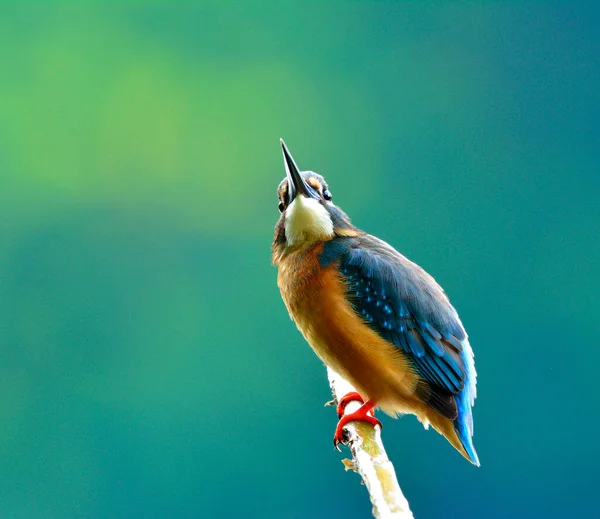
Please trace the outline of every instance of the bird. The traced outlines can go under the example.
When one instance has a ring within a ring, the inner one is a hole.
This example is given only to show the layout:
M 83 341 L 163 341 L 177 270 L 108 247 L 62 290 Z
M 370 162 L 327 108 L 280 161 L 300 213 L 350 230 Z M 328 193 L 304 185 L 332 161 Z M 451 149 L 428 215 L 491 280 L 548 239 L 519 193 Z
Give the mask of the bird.
M 344 425 L 353 420 L 382 425 L 373 413 L 377 408 L 393 417 L 412 413 L 427 429 L 430 424 L 463 456 L 475 466 L 479 466 L 479 459 L 474 446 L 472 409 L 476 396 L 476 374 L 473 352 L 461 320 L 442 288 L 427 272 L 384 241 L 355 227 L 345 212 L 333 203 L 331 191 L 323 176 L 312 171 L 300 171 L 282 138 L 281 145 L 286 175 L 277 188 L 279 216 L 271 249 L 273 263 L 278 269 L 277 281 L 282 298 L 292 320 L 321 361 L 352 384 L 358 390 L 339 399 L 338 408 L 339 419 L 334 436 L 334 446 L 344 442 Z M 344 414 L 344 408 L 350 400 L 357 400 L 362 404 L 356 412 Z

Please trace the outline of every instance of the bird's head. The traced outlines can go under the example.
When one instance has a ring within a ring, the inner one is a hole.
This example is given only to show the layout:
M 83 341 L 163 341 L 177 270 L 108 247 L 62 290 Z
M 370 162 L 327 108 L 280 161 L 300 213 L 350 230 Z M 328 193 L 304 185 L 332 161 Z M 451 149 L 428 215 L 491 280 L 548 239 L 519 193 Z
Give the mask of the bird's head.
M 300 171 L 284 142 L 281 140 L 286 177 L 280 183 L 277 190 L 278 202 L 278 208 L 281 214 L 275 230 L 275 236 L 273 244 L 274 255 L 279 256 L 287 250 L 307 248 L 317 243 L 329 240 L 335 236 L 352 235 L 356 232 L 347 215 L 332 202 L 332 196 L 327 183 L 321 175 L 311 171 Z

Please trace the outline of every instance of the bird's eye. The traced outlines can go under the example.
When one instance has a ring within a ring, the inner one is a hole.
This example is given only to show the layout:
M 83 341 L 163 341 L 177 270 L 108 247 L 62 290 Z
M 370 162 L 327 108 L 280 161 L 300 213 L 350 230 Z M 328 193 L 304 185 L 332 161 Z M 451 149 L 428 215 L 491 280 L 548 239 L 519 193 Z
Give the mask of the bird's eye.
M 323 193 L 323 198 L 328 201 L 330 201 L 332 200 L 332 196 L 329 190 L 327 188 Z
M 285 207 L 284 206 L 283 202 L 279 202 L 278 206 L 278 210 L 282 213 L 283 212 Z

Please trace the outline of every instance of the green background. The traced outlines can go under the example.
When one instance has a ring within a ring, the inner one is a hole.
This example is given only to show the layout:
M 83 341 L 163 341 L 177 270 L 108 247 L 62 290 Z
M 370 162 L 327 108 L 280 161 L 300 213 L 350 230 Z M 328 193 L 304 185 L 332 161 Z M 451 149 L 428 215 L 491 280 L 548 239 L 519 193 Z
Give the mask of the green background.
M 448 292 L 470 334 L 479 373 L 479 396 L 475 408 L 475 442 L 483 467 L 472 468 L 436 432 L 427 431 L 412 417 L 384 421 L 384 439 L 416 518 L 592 517 L 600 514 L 597 495 L 600 459 L 597 374 L 599 358 L 600 214 L 600 8 L 594 2 L 539 3 L 317 2 L 174 4 L 1 6 L 0 24 L 0 518 L 132 518 L 159 517 L 368 518 L 371 505 L 357 475 L 345 472 L 331 443 L 336 417 L 323 403 L 330 398 L 325 371 L 289 320 L 279 295 L 269 249 L 278 212 L 275 190 L 284 173 L 278 137 L 285 138 L 300 167 L 325 174 L 337 202 L 358 226 L 386 240 L 432 273 Z

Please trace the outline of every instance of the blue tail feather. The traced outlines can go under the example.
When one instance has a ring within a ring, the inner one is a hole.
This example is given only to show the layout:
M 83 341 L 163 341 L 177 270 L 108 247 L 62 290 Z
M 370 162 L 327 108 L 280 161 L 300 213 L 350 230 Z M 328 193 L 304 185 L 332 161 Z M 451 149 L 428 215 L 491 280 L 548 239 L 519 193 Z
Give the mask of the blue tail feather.
M 454 421 L 454 427 L 459 439 L 471 461 L 475 466 L 480 466 L 479 459 L 472 440 L 472 415 L 470 405 L 461 398 L 463 396 L 464 390 L 456 398 L 459 416 Z
M 459 392 L 455 397 L 457 406 L 458 416 L 454 421 L 454 428 L 462 444 L 472 463 L 477 466 L 481 466 L 472 441 L 473 431 L 472 407 L 476 396 L 476 374 L 474 365 L 472 349 L 467 339 L 462 341 L 462 349 L 461 356 L 465 366 L 465 382 L 464 389 Z

